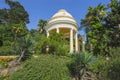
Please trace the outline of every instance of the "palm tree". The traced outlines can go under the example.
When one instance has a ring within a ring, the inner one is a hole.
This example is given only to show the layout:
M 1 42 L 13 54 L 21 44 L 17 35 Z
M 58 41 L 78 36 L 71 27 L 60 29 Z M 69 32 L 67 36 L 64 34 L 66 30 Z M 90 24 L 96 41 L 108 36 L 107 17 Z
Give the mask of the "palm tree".
M 12 28 L 12 30 L 14 33 L 14 50 L 16 53 L 16 43 L 18 35 L 18 32 L 19 34 L 22 30 L 21 26 L 19 24 L 15 24 Z
M 13 24 L 12 26 L 12 30 L 14 37 L 14 49 L 16 53 L 16 47 L 17 39 L 22 37 L 26 35 L 27 33 L 27 28 L 24 23 L 20 22 L 19 24 Z
M 40 33 L 44 34 L 42 33 L 45 33 L 45 27 L 47 23 L 47 21 L 45 20 L 40 20 L 38 24 L 38 31 L 39 29 Z
M 99 54 L 103 53 L 100 51 L 105 51 L 105 48 L 107 44 L 108 39 L 107 41 L 107 39 L 108 35 L 107 37 L 107 32 L 105 24 L 105 20 L 107 15 L 105 14 L 107 14 L 106 11 L 106 7 L 103 5 L 99 4 L 97 7 L 93 8 L 94 7 L 89 7 L 88 10 L 88 12 L 85 17 L 81 22 L 82 26 L 84 27 L 87 34 L 87 41 L 88 45 L 95 45 L 90 48 L 95 50 L 93 50 L 95 54 Z M 104 37 L 104 41 L 103 39 Z
M 76 53 L 74 56 L 74 60 L 71 65 L 72 70 L 72 74 L 74 78 L 75 76 L 75 80 L 89 80 L 87 79 L 91 80 L 94 80 L 95 76 L 94 78 L 94 74 L 93 74 L 91 69 L 90 68 L 91 65 L 94 64 L 96 58 L 90 53 L 85 52 L 83 53 L 79 53 L 81 54 Z
M 30 34 L 27 34 L 26 36 L 21 39 L 21 43 L 22 41 L 21 46 L 21 53 L 19 58 L 18 61 L 19 62 L 23 59 L 28 52 L 29 47 L 33 44 Z

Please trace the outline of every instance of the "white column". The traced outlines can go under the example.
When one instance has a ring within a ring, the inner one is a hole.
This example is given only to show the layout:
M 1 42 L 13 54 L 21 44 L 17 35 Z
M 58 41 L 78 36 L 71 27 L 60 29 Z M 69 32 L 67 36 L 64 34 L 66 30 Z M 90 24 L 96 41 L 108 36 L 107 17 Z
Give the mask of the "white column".
M 78 51 L 78 35 L 76 30 L 75 39 L 75 47 L 77 53 Z
M 59 33 L 59 28 L 57 28 L 56 31 L 56 33 Z
M 70 32 L 70 53 L 73 53 L 73 29 L 71 29 Z
M 47 39 L 49 36 L 49 32 L 47 30 Z

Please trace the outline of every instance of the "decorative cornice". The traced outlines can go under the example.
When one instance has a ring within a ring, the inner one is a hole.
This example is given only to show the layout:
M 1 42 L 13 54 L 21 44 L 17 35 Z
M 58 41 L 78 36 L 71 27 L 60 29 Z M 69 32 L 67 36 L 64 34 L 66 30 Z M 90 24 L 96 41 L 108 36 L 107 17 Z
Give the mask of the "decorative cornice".
M 49 22 L 54 19 L 61 18 L 68 18 L 72 19 L 76 21 L 73 17 L 67 16 L 55 16 L 57 17 L 53 17 L 47 22 Z
M 58 20 L 60 21 L 55 21 L 47 24 L 46 29 L 49 29 L 52 25 L 57 24 L 65 23 L 70 24 L 76 26 L 74 27 L 78 29 L 78 27 L 77 23 L 73 22 L 74 21 L 62 20 Z

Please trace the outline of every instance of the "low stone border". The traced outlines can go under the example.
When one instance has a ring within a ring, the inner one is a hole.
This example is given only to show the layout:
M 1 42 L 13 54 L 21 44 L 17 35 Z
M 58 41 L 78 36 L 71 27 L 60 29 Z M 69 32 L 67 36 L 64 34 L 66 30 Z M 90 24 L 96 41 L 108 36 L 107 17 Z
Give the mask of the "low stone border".
M 6 57 L 12 58 L 16 58 L 20 56 L 0 56 L 0 58 L 8 58 Z

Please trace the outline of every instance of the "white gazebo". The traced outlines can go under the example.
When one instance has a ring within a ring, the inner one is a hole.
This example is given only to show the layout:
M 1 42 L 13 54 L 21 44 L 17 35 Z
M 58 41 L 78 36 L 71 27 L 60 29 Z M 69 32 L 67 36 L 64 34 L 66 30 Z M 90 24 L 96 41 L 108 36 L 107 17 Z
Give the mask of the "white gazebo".
M 72 15 L 65 10 L 63 9 L 59 10 L 56 14 L 54 14 L 50 20 L 48 22 L 45 28 L 47 33 L 47 37 L 49 37 L 50 33 L 53 32 L 60 33 L 64 33 L 64 36 L 70 40 L 70 53 L 71 53 L 75 52 L 73 51 L 78 52 L 78 32 L 77 34 L 78 26 L 76 21 L 72 16 Z M 75 43 L 74 40 L 73 39 L 75 39 Z M 74 47 L 75 44 L 75 49 Z

